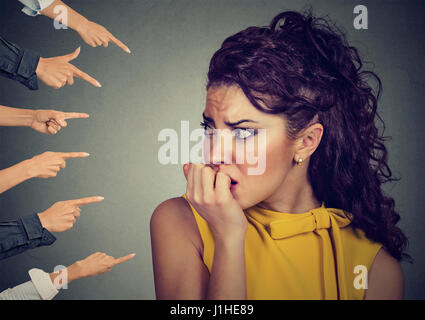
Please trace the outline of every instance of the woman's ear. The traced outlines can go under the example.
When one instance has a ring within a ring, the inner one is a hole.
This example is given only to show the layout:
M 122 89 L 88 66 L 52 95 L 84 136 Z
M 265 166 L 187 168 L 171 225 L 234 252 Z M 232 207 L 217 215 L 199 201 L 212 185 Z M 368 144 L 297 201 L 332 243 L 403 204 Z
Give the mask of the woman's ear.
M 301 159 L 301 161 L 305 161 L 309 157 L 312 155 L 319 145 L 323 134 L 324 129 L 321 123 L 315 123 L 302 131 L 298 138 L 296 139 L 295 148 L 295 152 L 294 161 L 297 162 Z

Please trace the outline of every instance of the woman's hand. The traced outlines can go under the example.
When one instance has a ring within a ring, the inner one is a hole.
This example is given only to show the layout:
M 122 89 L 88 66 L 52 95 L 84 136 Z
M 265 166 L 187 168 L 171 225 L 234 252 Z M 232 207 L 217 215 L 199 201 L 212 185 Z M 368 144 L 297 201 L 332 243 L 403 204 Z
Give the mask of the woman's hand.
M 86 19 L 85 18 L 84 22 L 80 23 L 76 30 L 84 41 L 89 45 L 93 47 L 101 46 L 108 47 L 109 42 L 113 42 L 124 51 L 128 53 L 131 53 L 130 49 L 126 45 L 116 38 L 103 26 Z
M 187 183 L 186 196 L 197 212 L 209 223 L 216 238 L 225 240 L 232 239 L 239 240 L 244 239 L 247 227 L 247 220 L 242 209 L 234 198 L 230 190 L 231 180 L 229 176 L 221 172 L 216 172 L 209 166 L 201 164 L 185 164 L 183 168 Z
M 84 113 L 62 112 L 53 110 L 35 110 L 33 113 L 33 120 L 31 123 L 30 127 L 36 131 L 40 132 L 44 134 L 55 134 L 63 127 L 67 126 L 66 119 L 84 118 L 88 118 L 89 116 L 88 114 Z
M 51 207 L 44 211 L 38 214 L 41 223 L 44 228 L 51 232 L 62 232 L 71 229 L 75 223 L 77 218 L 80 217 L 80 206 L 96 202 L 100 202 L 105 198 L 97 196 L 95 197 L 90 197 L 73 200 L 61 201 L 55 203 Z
M 40 58 L 36 71 L 37 77 L 47 85 L 53 88 L 58 89 L 62 87 L 66 84 L 73 85 L 74 81 L 74 76 L 78 77 L 88 82 L 97 87 L 101 87 L 99 82 L 70 63 L 73 60 L 78 57 L 80 50 L 79 46 L 74 52 L 63 56 L 54 57 L 50 58 Z
M 66 168 L 66 160 L 72 158 L 77 158 L 86 157 L 90 154 L 83 152 L 72 152 L 68 153 L 60 152 L 52 152 L 48 151 L 34 157 L 28 160 L 25 160 L 24 162 L 26 169 L 29 178 L 47 178 L 56 177 L 61 168 Z

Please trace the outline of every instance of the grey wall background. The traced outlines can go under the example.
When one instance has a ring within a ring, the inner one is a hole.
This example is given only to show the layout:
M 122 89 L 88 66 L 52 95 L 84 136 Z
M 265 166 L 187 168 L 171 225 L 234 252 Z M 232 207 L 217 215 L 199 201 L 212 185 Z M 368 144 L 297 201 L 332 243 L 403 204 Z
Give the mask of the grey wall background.
M 190 120 L 191 129 L 198 127 L 204 105 L 206 73 L 210 57 L 226 37 L 251 25 L 266 25 L 277 12 L 287 9 L 300 10 L 310 3 L 317 15 L 327 14 L 347 31 L 351 43 L 357 46 L 367 60 L 374 62 L 375 70 L 383 81 L 384 91 L 380 106 L 381 114 L 387 125 L 386 134 L 394 138 L 388 142 L 390 167 L 402 180 L 385 188 L 396 200 L 396 205 L 402 217 L 400 225 L 410 239 L 410 253 L 416 261 L 413 265 L 403 264 L 406 280 L 406 298 L 425 299 L 424 216 L 424 147 L 425 132 L 423 123 L 425 82 L 424 1 L 373 1 L 323 0 L 319 1 L 231 0 L 148 0 L 80 0 L 66 1 L 70 6 L 90 19 L 103 25 L 132 49 L 130 56 L 111 44 L 109 48 L 90 48 L 71 30 L 55 30 L 51 20 L 40 16 L 33 18 L 20 13 L 21 4 L 14 0 L 2 0 L 0 8 L 0 33 L 12 42 L 38 51 L 45 57 L 64 55 L 82 46 L 81 54 L 73 63 L 99 80 L 103 87 L 99 89 L 77 79 L 74 85 L 57 91 L 40 83 L 40 91 L 33 92 L 8 79 L 0 79 L 0 104 L 8 106 L 86 112 L 91 115 L 90 119 L 70 120 L 68 127 L 55 136 L 46 136 L 25 128 L 0 128 L 0 168 L 4 168 L 45 151 L 82 151 L 91 153 L 90 158 L 69 160 L 66 168 L 54 179 L 32 179 L 0 195 L 1 220 L 12 219 L 24 214 L 42 211 L 57 201 L 102 194 L 106 199 L 101 203 L 83 207 L 81 217 L 70 231 L 56 235 L 58 239 L 53 246 L 38 248 L 0 262 L 0 291 L 28 280 L 27 270 L 35 266 L 50 272 L 56 264 L 68 265 L 98 250 L 118 257 L 134 251 L 137 255 L 133 260 L 117 267 L 107 274 L 74 282 L 68 290 L 62 290 L 57 299 L 155 299 L 149 232 L 149 219 L 155 207 L 164 200 L 185 193 L 185 181 L 180 165 L 162 166 L 157 159 L 158 148 L 163 144 L 156 139 L 163 128 L 173 128 L 180 132 L 180 120 Z M 353 7 L 358 4 L 366 5 L 369 12 L 369 30 L 353 29 Z

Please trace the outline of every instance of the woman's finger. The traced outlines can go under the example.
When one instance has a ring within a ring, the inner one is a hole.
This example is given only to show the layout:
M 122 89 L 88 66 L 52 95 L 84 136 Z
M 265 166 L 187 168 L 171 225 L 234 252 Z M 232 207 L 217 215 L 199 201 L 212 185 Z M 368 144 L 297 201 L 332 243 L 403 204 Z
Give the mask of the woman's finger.
M 210 167 L 209 166 L 205 166 L 201 168 L 201 184 L 203 196 L 203 199 L 212 199 L 214 196 L 214 184 L 215 174 L 214 170 Z
M 187 187 L 186 192 L 187 193 L 192 197 L 193 195 L 193 164 L 189 164 L 188 167 Z
M 202 189 L 201 172 L 201 168 L 200 164 L 194 164 L 193 167 L 194 167 L 193 170 L 193 198 L 196 203 L 202 199 Z
M 216 190 L 215 188 L 216 193 L 216 197 L 222 201 L 226 200 L 230 197 L 232 197 L 230 189 L 231 181 L 230 177 L 222 172 L 218 172 L 216 176 Z

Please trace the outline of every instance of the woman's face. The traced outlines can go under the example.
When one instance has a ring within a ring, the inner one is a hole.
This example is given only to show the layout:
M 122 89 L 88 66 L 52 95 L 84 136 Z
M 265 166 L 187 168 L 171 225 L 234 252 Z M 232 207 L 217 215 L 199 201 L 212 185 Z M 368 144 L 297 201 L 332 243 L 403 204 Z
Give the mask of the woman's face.
M 231 191 L 234 197 L 242 208 L 245 209 L 257 204 L 273 196 L 284 182 L 289 171 L 292 167 L 295 153 L 294 144 L 286 135 L 286 121 L 281 115 L 273 115 L 264 113 L 255 108 L 238 86 L 213 86 L 208 89 L 206 105 L 203 115 L 206 128 L 204 161 L 213 164 L 214 168 L 230 176 L 232 180 Z M 226 144 L 225 138 L 231 139 L 231 143 Z M 214 129 L 230 129 L 228 130 L 212 130 Z M 228 135 L 231 131 L 234 135 Z

